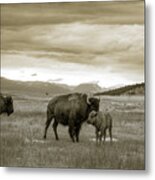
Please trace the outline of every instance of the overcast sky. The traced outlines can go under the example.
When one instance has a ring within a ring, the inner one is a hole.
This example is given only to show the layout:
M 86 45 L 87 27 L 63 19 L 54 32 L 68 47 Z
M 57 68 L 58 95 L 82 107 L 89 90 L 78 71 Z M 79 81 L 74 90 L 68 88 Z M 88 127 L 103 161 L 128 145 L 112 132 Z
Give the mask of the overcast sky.
M 1 76 L 11 79 L 26 81 L 32 81 L 36 80 L 53 82 L 58 83 L 64 83 L 70 85 L 77 85 L 81 83 L 86 83 L 90 82 L 97 83 L 103 87 L 135 83 L 144 81 L 144 1 L 131 1 L 129 2 L 96 2 L 74 3 L 57 3 L 35 4 L 19 4 L 1 5 Z

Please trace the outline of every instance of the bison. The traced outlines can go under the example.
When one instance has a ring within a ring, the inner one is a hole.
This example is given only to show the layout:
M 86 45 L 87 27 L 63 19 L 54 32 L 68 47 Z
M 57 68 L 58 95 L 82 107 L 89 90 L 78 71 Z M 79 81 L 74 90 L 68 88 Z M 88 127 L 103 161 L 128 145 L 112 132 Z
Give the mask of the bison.
M 0 114 L 5 113 L 7 113 L 8 116 L 12 113 L 14 112 L 13 104 L 13 100 L 11 96 L 8 96 L 4 97 L 1 93 L 0 96 Z
M 98 139 L 99 140 L 101 144 L 102 138 L 104 135 L 104 140 L 105 142 L 106 134 L 106 130 L 109 129 L 109 133 L 111 142 L 112 142 L 112 119 L 111 115 L 107 112 L 101 112 L 103 111 L 95 112 L 97 111 L 94 111 L 90 112 L 90 113 L 88 117 L 87 122 L 87 123 L 92 125 L 95 126 L 96 130 L 96 143 L 98 143 Z M 100 136 L 99 134 L 100 131 Z
M 47 108 L 47 118 L 44 135 L 44 139 L 46 139 L 46 136 L 47 130 L 52 120 L 53 119 L 54 119 L 53 128 L 55 135 L 56 140 L 60 140 L 59 139 L 57 132 L 57 128 L 59 122 L 60 123 L 65 126 L 69 126 L 69 134 L 73 142 L 75 142 L 75 138 L 76 136 L 76 141 L 79 142 L 79 134 L 81 127 L 82 123 L 87 120 L 89 113 L 93 110 L 98 111 L 99 109 L 99 99 L 92 97 L 88 98 L 86 94 L 78 93 L 74 93 L 70 94 L 57 96 L 51 100 L 50 100 L 48 105 Z

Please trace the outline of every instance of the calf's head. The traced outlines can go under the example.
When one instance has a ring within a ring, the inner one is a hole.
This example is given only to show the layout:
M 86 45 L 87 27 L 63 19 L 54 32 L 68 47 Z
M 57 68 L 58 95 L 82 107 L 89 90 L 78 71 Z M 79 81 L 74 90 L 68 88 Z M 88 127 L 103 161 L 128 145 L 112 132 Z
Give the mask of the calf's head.
M 97 112 L 96 111 L 92 111 L 91 113 L 90 111 L 87 121 L 87 123 L 90 124 L 94 125 L 96 120 L 97 114 Z

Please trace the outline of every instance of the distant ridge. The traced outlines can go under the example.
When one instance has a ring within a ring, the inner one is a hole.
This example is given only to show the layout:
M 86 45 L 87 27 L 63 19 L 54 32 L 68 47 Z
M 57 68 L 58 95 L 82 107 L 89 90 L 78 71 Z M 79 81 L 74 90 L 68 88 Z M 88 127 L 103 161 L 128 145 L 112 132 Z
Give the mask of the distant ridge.
M 2 77 L 0 78 L 1 82 L 1 91 L 18 92 L 23 94 L 23 93 L 31 95 L 43 95 L 58 94 L 70 93 L 70 88 L 65 85 L 58 84 L 45 82 L 35 81 L 36 82 L 26 81 L 28 82 L 19 81 L 9 80 L 5 78 Z
M 89 92 L 94 93 L 99 92 L 103 90 L 98 84 L 92 83 L 85 83 L 81 84 L 75 87 L 73 91 L 76 92 L 91 93 Z
M 30 94 L 35 95 L 40 94 L 48 96 L 49 95 L 64 94 L 73 92 L 90 93 L 94 93 L 103 91 L 105 89 L 103 89 L 98 85 L 94 83 L 84 83 L 77 86 L 71 86 L 64 84 L 52 83 L 48 82 L 34 81 L 24 81 L 10 80 L 2 77 L 0 78 L 1 82 L 1 90 L 5 91 L 14 92 L 18 92 Z
M 145 83 L 138 83 L 140 84 L 129 85 L 122 87 L 106 91 L 93 94 L 96 95 L 109 95 L 113 96 L 118 95 L 144 95 L 145 91 L 144 93 L 145 87 Z
M 98 84 L 92 83 L 84 83 L 77 86 L 69 86 L 65 84 L 60 84 L 47 82 L 35 81 L 27 81 L 27 82 L 11 80 L 1 77 L 0 80 L 1 88 L 1 92 L 19 94 L 17 93 L 24 94 L 35 96 L 50 96 L 60 94 L 65 94 L 75 92 L 87 93 L 91 93 L 98 96 L 99 95 L 144 95 L 145 84 L 143 83 L 131 85 L 129 85 L 117 88 L 108 90 L 105 88 L 101 88 Z

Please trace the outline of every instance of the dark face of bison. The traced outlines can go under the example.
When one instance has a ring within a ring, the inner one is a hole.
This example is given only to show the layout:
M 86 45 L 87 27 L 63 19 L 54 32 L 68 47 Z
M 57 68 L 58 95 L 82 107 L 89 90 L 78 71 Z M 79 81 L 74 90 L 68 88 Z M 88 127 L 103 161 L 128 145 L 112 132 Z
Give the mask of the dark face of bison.
M 12 97 L 11 96 L 7 96 L 9 97 L 6 97 L 6 105 L 7 109 L 6 109 L 8 116 L 12 113 L 14 112 L 13 103 Z
M 98 112 L 99 110 L 99 106 L 100 100 L 96 98 L 92 97 L 93 98 L 89 98 L 89 100 L 90 112 L 94 110 L 94 111 Z

